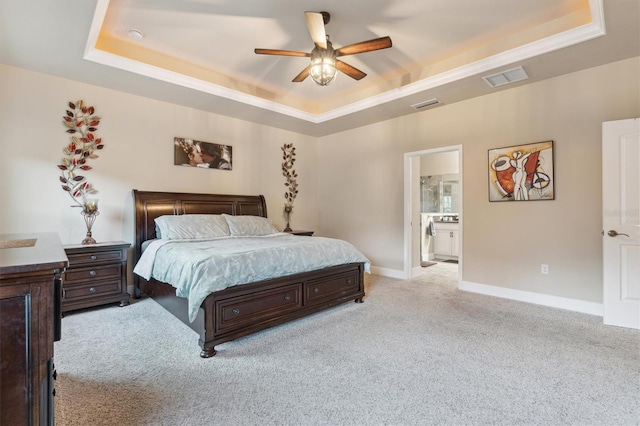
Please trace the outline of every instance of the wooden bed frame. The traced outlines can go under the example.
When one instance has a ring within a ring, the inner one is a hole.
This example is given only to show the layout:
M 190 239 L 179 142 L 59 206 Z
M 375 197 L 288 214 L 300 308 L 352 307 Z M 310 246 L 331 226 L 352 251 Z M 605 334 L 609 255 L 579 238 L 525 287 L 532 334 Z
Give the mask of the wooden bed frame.
M 193 322 L 189 322 L 187 299 L 175 295 L 175 288 L 168 284 L 152 279 L 148 281 L 134 274 L 135 297 L 139 298 L 143 292 L 199 334 L 199 343 L 202 349 L 200 356 L 204 358 L 216 355 L 215 345 L 225 342 L 320 311 L 351 300 L 361 304 L 364 296 L 363 263 L 351 263 L 299 274 L 227 288 L 210 294 L 201 305 L 197 317 Z M 218 214 L 267 216 L 265 199 L 262 195 L 254 196 L 153 192 L 133 190 L 135 205 L 135 225 L 134 266 L 141 256 L 143 242 L 156 238 L 155 218 L 164 215 L 193 214 Z

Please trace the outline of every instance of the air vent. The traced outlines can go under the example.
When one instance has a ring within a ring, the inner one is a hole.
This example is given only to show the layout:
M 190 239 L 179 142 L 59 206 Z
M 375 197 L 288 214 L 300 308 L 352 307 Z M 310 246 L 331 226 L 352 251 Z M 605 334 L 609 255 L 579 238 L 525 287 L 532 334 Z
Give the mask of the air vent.
M 491 87 L 496 87 L 527 79 L 529 78 L 522 66 L 515 68 L 505 71 L 491 75 L 482 77 Z
M 441 104 L 441 103 L 442 102 L 435 98 L 429 100 L 412 105 L 410 106 L 416 110 L 420 110 L 435 106 Z

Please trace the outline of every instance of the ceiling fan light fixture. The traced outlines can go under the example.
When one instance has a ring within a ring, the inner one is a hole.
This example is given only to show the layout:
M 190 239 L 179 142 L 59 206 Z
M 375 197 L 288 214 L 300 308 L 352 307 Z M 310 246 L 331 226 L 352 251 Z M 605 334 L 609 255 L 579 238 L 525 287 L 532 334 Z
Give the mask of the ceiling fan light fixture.
M 311 64 L 309 70 L 309 74 L 316 84 L 322 86 L 326 86 L 330 84 L 335 80 L 337 73 L 335 53 L 329 41 L 327 39 L 327 49 L 314 48 L 311 55 Z
M 326 86 L 333 82 L 337 75 L 337 70 L 335 66 L 335 61 L 330 58 L 321 58 L 316 61 L 312 61 L 312 64 L 310 70 L 310 75 L 316 84 L 322 86 Z
M 334 50 L 324 27 L 329 21 L 331 15 L 327 12 L 305 12 L 308 29 L 315 46 L 310 53 L 286 50 L 256 48 L 253 52 L 257 54 L 302 57 L 310 57 L 310 63 L 291 81 L 295 83 L 301 83 L 310 75 L 316 84 L 323 86 L 328 85 L 334 81 L 338 70 L 357 81 L 363 79 L 367 74 L 343 61 L 335 58 L 350 55 L 374 51 L 392 47 L 391 37 L 387 36 L 348 45 Z

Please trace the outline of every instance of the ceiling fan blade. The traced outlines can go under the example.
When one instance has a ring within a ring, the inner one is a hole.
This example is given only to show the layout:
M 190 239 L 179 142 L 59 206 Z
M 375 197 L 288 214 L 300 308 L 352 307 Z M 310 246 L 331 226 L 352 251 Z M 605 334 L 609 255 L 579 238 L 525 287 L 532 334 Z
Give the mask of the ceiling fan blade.
M 322 13 L 316 12 L 305 12 L 306 23 L 310 34 L 313 41 L 316 46 L 323 49 L 327 49 L 326 32 L 325 33 L 324 19 Z
M 293 82 L 301 82 L 306 79 L 307 76 L 309 76 L 310 66 L 312 65 L 309 65 L 299 73 L 292 81 Z
M 379 38 L 365 41 L 342 47 L 336 50 L 336 56 L 338 57 L 348 55 L 356 54 L 378 50 L 392 47 L 392 42 L 389 36 Z
M 366 76 L 367 74 L 352 66 L 340 60 L 336 60 L 336 68 L 340 71 L 356 80 L 360 80 Z
M 254 51 L 256 54 L 273 55 L 285 56 L 304 57 L 310 57 L 310 53 L 285 50 L 267 49 L 256 48 Z

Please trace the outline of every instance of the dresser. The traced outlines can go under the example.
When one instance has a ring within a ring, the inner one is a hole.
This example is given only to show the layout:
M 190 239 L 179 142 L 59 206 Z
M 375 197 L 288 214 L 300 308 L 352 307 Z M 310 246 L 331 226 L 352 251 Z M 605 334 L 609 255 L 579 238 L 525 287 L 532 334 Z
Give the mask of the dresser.
M 0 234 L 0 425 L 54 425 L 54 384 L 55 372 L 53 362 L 54 340 L 60 339 L 60 309 L 61 275 L 67 265 L 67 257 L 56 233 L 37 233 L 31 234 Z
M 121 307 L 129 304 L 129 295 L 127 291 L 127 254 L 130 244 L 122 241 L 85 245 L 65 245 L 64 250 L 69 260 L 69 265 L 65 273 L 63 286 L 62 311 L 63 312 L 119 302 Z

